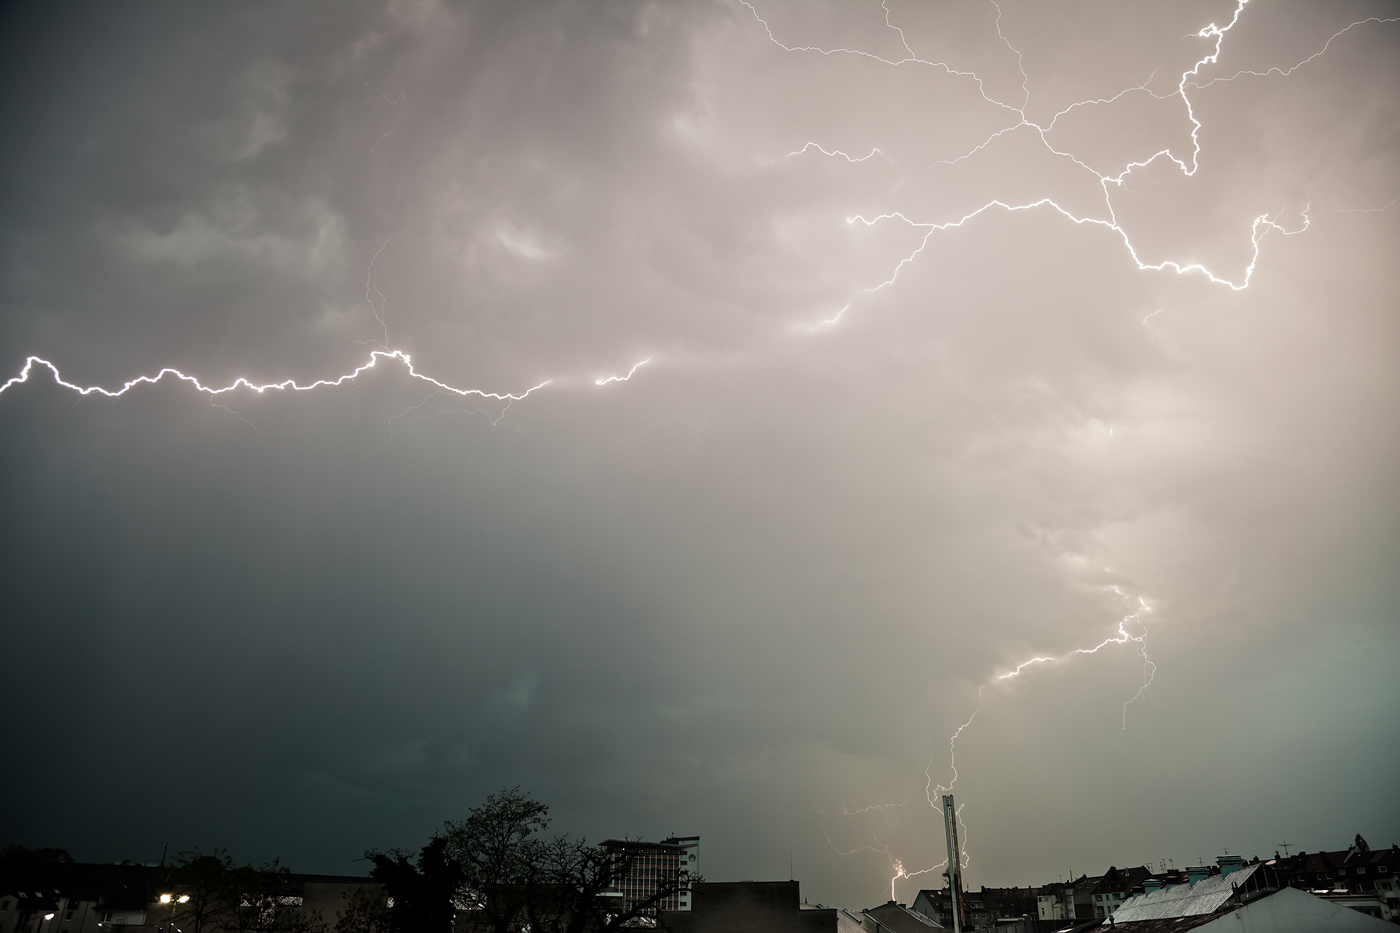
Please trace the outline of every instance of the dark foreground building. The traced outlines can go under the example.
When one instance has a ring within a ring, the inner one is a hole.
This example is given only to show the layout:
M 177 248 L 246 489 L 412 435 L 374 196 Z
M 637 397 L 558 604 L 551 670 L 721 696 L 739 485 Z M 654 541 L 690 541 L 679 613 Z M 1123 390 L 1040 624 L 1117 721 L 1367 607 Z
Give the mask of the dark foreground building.
M 139 930 L 172 932 L 181 928 L 192 907 L 186 888 L 174 885 L 169 867 L 126 864 L 99 864 L 52 861 L 35 864 L 7 864 L 0 868 L 0 933 L 135 933 Z M 277 910 L 287 916 L 323 924 L 333 930 L 342 912 L 358 897 L 383 898 L 381 886 L 363 877 L 278 872 L 275 876 L 276 888 L 272 895 Z
M 662 913 L 660 917 L 662 925 L 673 933 L 870 933 L 860 916 L 844 910 L 802 903 L 798 881 L 774 882 L 699 882 L 692 887 L 692 910 Z

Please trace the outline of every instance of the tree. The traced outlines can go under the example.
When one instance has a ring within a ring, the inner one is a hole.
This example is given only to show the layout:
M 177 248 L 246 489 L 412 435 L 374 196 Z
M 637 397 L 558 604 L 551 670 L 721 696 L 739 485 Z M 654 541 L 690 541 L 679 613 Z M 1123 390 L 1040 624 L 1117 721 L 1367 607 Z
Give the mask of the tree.
M 377 891 L 360 890 L 349 896 L 334 929 L 334 933 L 392 933 L 394 928 L 390 908 L 384 895 Z
M 200 933 L 220 926 L 227 910 L 229 890 L 229 875 L 236 867 L 226 851 L 216 848 L 208 856 L 198 851 L 178 853 L 170 877 L 172 891 L 162 892 L 162 896 L 169 895 L 171 925 L 176 926 L 184 933 Z
M 11 872 L 46 868 L 56 865 L 73 863 L 73 859 L 66 850 L 57 848 L 44 848 L 32 849 L 17 845 L 12 845 L 0 850 L 0 870 Z
M 235 869 L 229 876 L 228 909 L 224 928 L 227 933 L 321 933 L 325 927 L 318 916 L 310 916 L 302 910 L 302 898 L 296 894 L 288 876 L 290 872 L 276 860 L 259 868 L 247 865 Z
M 209 856 L 199 852 L 181 852 L 170 874 L 171 890 L 160 893 L 170 895 L 170 920 L 183 933 L 320 933 L 326 928 L 319 918 L 304 913 L 301 900 L 289 882 L 288 871 L 276 861 L 262 866 L 236 865 L 224 850 L 216 849 Z
M 657 907 L 697 880 L 684 870 L 656 879 L 650 894 L 624 905 L 615 884 L 630 873 L 639 852 L 628 845 L 609 849 L 563 835 L 543 840 L 540 835 L 549 827 L 548 807 L 514 787 L 491 795 L 462 821 L 447 821 L 413 860 L 405 850 L 365 853 L 375 866 L 371 877 L 384 885 L 392 904 L 385 929 L 394 933 L 449 933 L 455 925 L 486 933 L 597 933 L 629 926 L 658 924 Z M 340 933 L 379 933 L 364 925 Z
M 365 855 L 373 864 L 371 878 L 383 885 L 389 897 L 387 924 L 391 933 L 451 933 L 458 890 L 462 887 L 462 874 L 460 868 L 447 852 L 448 840 L 441 834 L 435 834 L 419 853 L 415 864 L 408 851 L 399 849 L 386 851 L 371 850 Z
M 483 805 L 471 809 L 466 820 L 446 822 L 444 836 L 447 854 L 459 866 L 462 882 L 459 898 L 467 909 L 480 912 L 473 917 L 495 933 L 511 933 L 527 910 L 525 895 L 531 887 L 542 882 L 541 845 L 533 836 L 549 827 L 548 807 L 525 794 L 516 786 L 488 796 Z

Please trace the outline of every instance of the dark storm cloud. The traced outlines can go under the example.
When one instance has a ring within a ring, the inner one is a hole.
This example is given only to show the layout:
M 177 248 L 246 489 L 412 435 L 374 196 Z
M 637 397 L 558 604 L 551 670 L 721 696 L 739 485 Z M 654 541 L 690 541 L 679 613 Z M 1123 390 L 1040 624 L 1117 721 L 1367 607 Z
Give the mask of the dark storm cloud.
M 220 396 L 218 405 L 178 384 L 81 402 L 42 375 L 0 396 L 5 517 L 4 717 L 14 765 L 0 835 L 90 858 L 153 858 L 162 844 L 227 846 L 238 856 L 348 871 L 368 845 L 414 844 L 501 784 L 523 783 L 590 836 L 699 832 L 709 878 L 777 877 L 793 852 L 812 898 L 862 905 L 886 897 L 892 857 L 923 868 L 942 858 L 924 768 L 949 780 L 947 737 L 978 710 L 957 748 L 975 884 L 1043 880 L 1224 845 L 1262 853 L 1284 836 L 1337 846 L 1355 832 L 1394 834 L 1400 818 L 1383 776 L 1395 770 L 1396 24 L 1366 24 L 1289 77 L 1248 75 L 1194 90 L 1201 168 L 1191 177 L 1159 160 L 1113 191 L 1116 212 L 1145 262 L 1200 262 L 1241 282 L 1252 257 L 1251 222 L 1262 213 L 1282 225 L 1262 241 L 1247 290 L 1139 269 L 1117 233 L 1048 210 L 989 212 L 933 235 L 895 218 L 867 227 L 847 218 L 900 211 L 914 223 L 1049 197 L 1078 216 L 1103 216 L 1100 180 L 1162 147 L 1191 153 L 1191 125 L 1171 96 L 1180 75 L 1210 49 L 1195 33 L 1234 7 L 1211 5 L 890 7 L 921 56 L 978 72 L 989 95 L 1041 122 L 1078 101 L 1147 86 L 1110 104 L 1074 109 L 1046 136 L 1068 159 L 979 93 L 976 79 L 912 63 L 783 51 L 743 4 L 7 7 L 3 35 L 3 374 L 31 352 L 82 384 L 115 385 L 166 364 L 209 383 L 331 377 L 358 365 L 376 344 L 410 351 L 419 370 L 454 385 L 514 393 L 556 381 L 513 405 L 428 394 L 385 363 L 335 392 Z M 1210 78 L 1294 65 L 1342 28 L 1394 8 L 1249 5 Z M 754 5 L 785 45 L 904 53 L 878 4 Z M 1132 644 L 994 680 L 1027 658 L 1068 652 L 1105 639 L 1145 599 L 1154 682 Z

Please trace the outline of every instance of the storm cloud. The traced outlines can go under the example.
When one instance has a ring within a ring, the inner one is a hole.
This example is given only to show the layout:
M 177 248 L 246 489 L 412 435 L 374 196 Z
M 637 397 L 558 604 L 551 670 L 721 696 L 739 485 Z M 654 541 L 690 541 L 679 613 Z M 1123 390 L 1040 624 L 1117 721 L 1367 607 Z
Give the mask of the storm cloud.
M 896 859 L 910 872 L 943 859 L 943 836 L 926 790 L 954 779 L 948 737 L 975 714 L 955 749 L 972 884 L 1024 884 L 1146 860 L 1344 846 L 1358 830 L 1379 845 L 1399 838 L 1400 638 L 1400 327 L 1396 255 L 1400 204 L 1400 10 L 1393 4 L 1251 3 L 1178 95 L 1236 11 L 1233 4 L 638 3 L 8 4 L 1 13 L 0 380 L 38 354 L 78 385 L 112 387 L 170 365 L 211 385 L 335 379 L 387 347 L 448 386 L 529 397 L 514 401 L 436 391 L 390 359 L 336 389 L 205 394 L 171 378 L 112 399 L 74 395 L 41 369 L 0 395 L 5 768 L 0 837 L 93 859 L 155 860 L 166 843 L 346 873 L 368 846 L 413 845 L 500 786 L 519 784 L 553 806 L 557 828 L 594 837 L 699 833 L 707 878 L 800 878 L 810 899 L 865 907 L 886 899 Z M 901 900 L 938 879 L 933 872 L 895 885 Z

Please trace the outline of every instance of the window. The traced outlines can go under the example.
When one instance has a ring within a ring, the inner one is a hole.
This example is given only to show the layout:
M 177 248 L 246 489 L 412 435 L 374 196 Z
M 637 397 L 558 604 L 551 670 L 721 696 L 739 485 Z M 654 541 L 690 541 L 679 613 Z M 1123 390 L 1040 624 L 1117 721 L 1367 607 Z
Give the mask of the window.
M 1343 868 L 1339 868 L 1337 871 L 1337 876 L 1341 877 L 1346 875 L 1346 870 Z
M 1359 875 L 1364 875 L 1366 872 L 1364 867 L 1358 867 L 1355 872 Z

